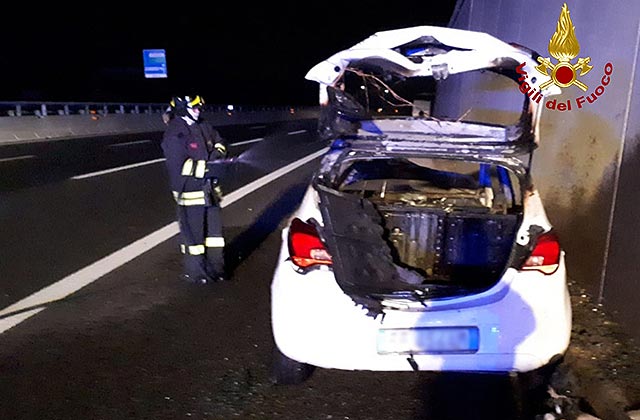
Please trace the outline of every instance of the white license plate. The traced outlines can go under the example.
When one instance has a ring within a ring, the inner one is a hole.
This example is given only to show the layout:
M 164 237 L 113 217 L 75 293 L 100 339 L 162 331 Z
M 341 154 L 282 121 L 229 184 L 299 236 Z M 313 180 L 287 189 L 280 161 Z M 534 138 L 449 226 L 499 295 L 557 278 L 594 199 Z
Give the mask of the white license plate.
M 479 347 L 479 332 L 477 327 L 431 327 L 427 328 L 393 329 L 380 329 L 378 334 L 377 343 L 377 352 L 380 354 L 407 354 L 448 353 L 472 353 L 477 351 Z

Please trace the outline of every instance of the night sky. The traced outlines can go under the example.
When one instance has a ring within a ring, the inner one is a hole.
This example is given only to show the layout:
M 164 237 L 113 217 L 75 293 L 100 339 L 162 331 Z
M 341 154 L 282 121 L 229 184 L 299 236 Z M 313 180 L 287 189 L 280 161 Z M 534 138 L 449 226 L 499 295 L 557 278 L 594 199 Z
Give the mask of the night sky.
M 240 1 L 214 2 L 173 2 L 164 7 L 158 4 L 129 2 L 127 7 L 111 2 L 88 2 L 73 6 L 56 2 L 44 3 L 41 7 L 26 1 L 10 14 L 5 13 L 0 33 L 2 37 L 0 76 L 2 81 L 0 101 L 36 101 L 167 102 L 172 95 L 201 94 L 209 104 L 282 105 L 317 105 L 317 84 L 304 79 L 306 72 L 315 64 L 379 31 L 422 25 L 447 26 L 456 1 L 422 1 L 387 2 L 383 5 L 369 5 L 364 2 L 259 2 L 255 5 Z M 166 49 L 168 77 L 164 79 L 144 79 L 142 49 Z

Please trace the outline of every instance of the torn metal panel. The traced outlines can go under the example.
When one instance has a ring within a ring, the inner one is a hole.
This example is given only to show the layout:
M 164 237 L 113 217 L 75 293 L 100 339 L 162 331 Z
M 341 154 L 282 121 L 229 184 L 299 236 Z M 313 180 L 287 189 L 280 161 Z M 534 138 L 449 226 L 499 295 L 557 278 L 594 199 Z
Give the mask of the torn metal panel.
M 521 228 L 518 232 L 516 239 L 517 244 L 524 246 L 530 246 L 530 244 L 535 242 L 538 234 L 544 232 L 551 230 L 552 226 L 547 216 L 538 191 L 531 185 L 524 192 L 523 196 L 524 214 L 526 214 L 528 223 L 531 226 L 535 226 L 536 228 L 532 230 L 524 225 Z
M 349 72 L 365 77 L 375 78 L 377 85 L 383 89 L 398 106 L 410 106 L 415 98 L 404 98 L 389 88 L 389 80 L 421 80 L 425 78 L 443 80 L 451 75 L 486 70 L 501 74 L 514 81 L 514 89 L 519 89 L 518 84 L 524 79 L 523 75 L 532 73 L 537 65 L 535 58 L 537 54 L 523 47 L 508 44 L 487 34 L 448 28 L 423 26 L 377 33 L 352 47 L 337 53 L 315 66 L 307 73 L 306 78 L 319 83 L 321 104 L 334 107 L 323 120 L 324 126 L 341 123 L 340 115 L 353 123 L 355 119 L 362 121 L 374 118 L 365 108 L 357 109 L 350 100 L 345 88 L 345 79 Z M 537 100 L 532 100 L 524 93 L 519 123 L 506 129 L 509 135 L 503 140 L 511 142 L 515 141 L 537 143 L 540 112 L 543 108 Z M 552 84 L 540 89 L 551 77 L 537 74 L 526 81 L 529 92 L 536 92 L 535 98 L 558 94 L 561 90 Z M 328 128 L 332 135 L 350 134 L 350 128 L 348 123 L 347 126 Z M 383 103 L 392 104 L 391 99 L 383 99 Z M 335 92 L 345 91 L 341 94 Z
M 448 121 L 416 120 L 381 120 L 364 121 L 357 133 L 357 142 L 352 142 L 355 150 L 374 145 L 383 146 L 386 151 L 408 153 L 413 151 L 423 154 L 433 153 L 492 156 L 515 156 L 522 155 L 532 152 L 536 146 L 531 140 L 530 135 L 525 135 L 519 127 L 504 127 Z

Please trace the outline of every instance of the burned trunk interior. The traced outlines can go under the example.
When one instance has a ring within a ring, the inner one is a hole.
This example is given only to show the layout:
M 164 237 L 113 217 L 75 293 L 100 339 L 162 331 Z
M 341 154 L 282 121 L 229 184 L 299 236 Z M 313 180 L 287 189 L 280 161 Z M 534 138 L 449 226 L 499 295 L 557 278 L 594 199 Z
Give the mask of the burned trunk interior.
M 507 267 L 522 213 L 517 178 L 504 168 L 492 164 L 432 159 L 398 159 L 384 158 L 349 162 L 330 188 L 320 188 L 321 208 L 325 224 L 322 234 L 333 257 L 336 279 L 347 294 L 385 294 L 414 290 L 430 290 L 431 298 L 456 296 L 478 292 L 494 285 Z
M 457 283 L 475 287 L 491 286 L 503 272 L 512 248 L 517 220 L 515 215 L 470 214 L 462 212 L 450 212 L 434 209 L 416 210 L 395 209 L 390 206 L 381 209 L 384 215 L 386 236 L 393 246 L 392 251 L 395 257 L 395 262 L 420 272 L 427 282 L 440 282 Z

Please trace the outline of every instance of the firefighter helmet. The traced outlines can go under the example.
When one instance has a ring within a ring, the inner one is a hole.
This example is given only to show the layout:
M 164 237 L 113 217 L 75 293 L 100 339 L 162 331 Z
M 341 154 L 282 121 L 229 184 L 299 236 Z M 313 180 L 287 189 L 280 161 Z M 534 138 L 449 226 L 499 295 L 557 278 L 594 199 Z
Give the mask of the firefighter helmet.
M 170 105 L 174 110 L 183 109 L 189 108 L 200 107 L 204 106 L 204 101 L 202 97 L 198 95 L 194 97 L 188 96 L 178 96 L 171 99 Z
M 178 116 L 189 116 L 196 119 L 193 113 L 193 109 L 201 109 L 204 105 L 204 101 L 202 97 L 198 95 L 194 96 L 181 96 L 173 97 L 170 102 L 170 107 L 174 114 Z

